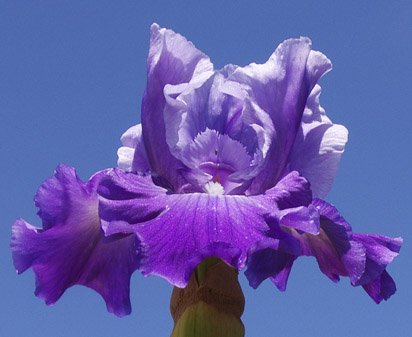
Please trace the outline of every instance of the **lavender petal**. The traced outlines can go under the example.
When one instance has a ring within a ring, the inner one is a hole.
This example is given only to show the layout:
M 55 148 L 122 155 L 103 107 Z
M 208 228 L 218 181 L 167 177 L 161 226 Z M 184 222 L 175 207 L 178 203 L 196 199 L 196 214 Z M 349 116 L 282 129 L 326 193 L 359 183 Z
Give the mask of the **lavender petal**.
M 181 186 L 182 181 L 177 172 L 183 165 L 172 155 L 166 142 L 166 128 L 164 118 L 164 110 L 166 102 L 164 91 L 166 85 L 186 85 L 192 81 L 196 81 L 205 74 L 213 70 L 213 66 L 207 56 L 198 50 L 182 36 L 170 30 L 162 29 L 156 24 L 153 24 L 151 28 L 151 34 L 149 54 L 147 64 L 147 85 L 142 104 L 142 129 L 145 148 L 152 172 L 162 177 L 172 190 L 176 190 Z
M 312 190 L 315 197 L 324 197 L 330 190 L 338 169 L 341 156 L 344 151 L 345 145 L 348 139 L 348 131 L 344 126 L 332 123 L 326 116 L 324 110 L 319 104 L 320 86 L 316 85 L 308 98 L 305 109 L 300 128 L 290 155 L 289 169 L 298 171 L 310 181 Z
M 305 105 L 308 97 L 320 76 L 330 69 L 330 61 L 320 53 L 310 51 L 310 40 L 306 38 L 287 40 L 281 44 L 265 64 L 252 64 L 246 67 L 237 69 L 232 76 L 235 80 L 248 86 L 250 91 L 250 96 L 254 98 L 261 109 L 269 114 L 275 127 L 275 136 L 265 161 L 264 167 L 260 173 L 254 180 L 250 190 L 252 194 L 261 193 L 274 185 L 281 175 L 287 164 L 287 160 L 300 126 Z
M 140 123 L 136 125 L 131 127 L 121 136 L 122 147 L 119 148 L 117 152 L 118 156 L 118 167 L 126 171 L 133 172 L 138 172 L 142 174 L 146 174 L 150 171 L 150 167 L 148 161 L 146 151 L 143 143 L 142 134 L 142 127 Z

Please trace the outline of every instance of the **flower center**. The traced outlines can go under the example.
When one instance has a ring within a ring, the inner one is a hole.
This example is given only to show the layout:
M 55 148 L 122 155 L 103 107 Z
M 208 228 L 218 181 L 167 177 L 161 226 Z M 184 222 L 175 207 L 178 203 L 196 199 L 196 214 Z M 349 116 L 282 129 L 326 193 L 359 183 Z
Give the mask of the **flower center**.
M 210 181 L 204 185 L 204 188 L 205 192 L 211 195 L 221 195 L 225 194 L 225 190 L 223 186 L 218 182 L 216 182 Z
M 219 133 L 215 130 L 207 129 L 197 135 L 193 141 L 182 151 L 182 160 L 190 170 L 186 175 L 188 182 L 197 189 L 210 194 L 230 194 L 244 182 L 246 178 L 252 163 L 252 158 L 241 143 L 231 138 L 228 135 Z
M 199 165 L 199 169 L 203 172 L 210 175 L 212 177 L 211 181 L 216 182 L 224 186 L 228 182 L 228 178 L 231 174 L 235 172 L 234 168 L 228 164 L 216 162 L 206 162 Z

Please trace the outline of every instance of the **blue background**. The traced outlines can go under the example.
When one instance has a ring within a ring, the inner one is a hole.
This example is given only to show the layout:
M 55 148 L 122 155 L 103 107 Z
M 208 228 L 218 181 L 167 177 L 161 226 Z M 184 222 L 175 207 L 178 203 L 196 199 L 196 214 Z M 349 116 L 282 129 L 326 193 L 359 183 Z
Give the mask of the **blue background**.
M 244 65 L 254 61 L 264 62 L 280 42 L 288 37 L 309 36 L 315 49 L 323 52 L 334 62 L 334 70 L 322 79 L 322 103 L 333 120 L 349 128 L 350 139 L 333 189 L 327 199 L 336 204 L 357 232 L 373 232 L 404 237 L 405 243 L 400 255 L 388 269 L 398 284 L 398 293 L 387 302 L 376 306 L 362 289 L 351 287 L 346 278 L 336 285 L 321 274 L 313 258 L 302 258 L 296 262 L 286 293 L 279 293 L 268 280 L 257 290 L 250 289 L 242 274 L 241 279 L 247 302 L 244 320 L 248 337 L 291 336 L 332 336 L 336 337 L 391 336 L 410 336 L 412 307 L 411 222 L 412 189 L 411 176 L 412 115 L 411 106 L 412 82 L 412 1 L 284 1 L 149 1 L 17 1 L 0 1 L 0 251 L 0 337 L 131 336 L 168 336 L 172 326 L 168 308 L 171 286 L 161 279 L 133 274 L 131 291 L 133 314 L 121 320 L 107 313 L 103 301 L 96 293 L 79 286 L 69 289 L 56 305 L 48 307 L 33 295 L 34 275 L 30 270 L 19 277 L 15 274 L 9 250 L 10 226 L 20 216 L 39 226 L 32 199 L 37 188 L 60 162 L 76 167 L 81 177 L 86 180 L 93 172 L 116 164 L 116 152 L 122 132 L 139 121 L 140 103 L 144 88 L 150 24 L 155 21 L 184 35 L 210 56 L 217 68 L 229 63 Z

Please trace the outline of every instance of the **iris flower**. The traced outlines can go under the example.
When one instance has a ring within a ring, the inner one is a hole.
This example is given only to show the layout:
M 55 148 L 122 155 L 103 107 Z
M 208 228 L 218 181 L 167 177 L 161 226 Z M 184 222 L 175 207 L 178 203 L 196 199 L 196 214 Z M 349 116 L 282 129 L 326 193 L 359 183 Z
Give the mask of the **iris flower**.
M 323 200 L 330 189 L 349 134 L 344 126 L 332 123 L 319 103 L 321 89 L 317 81 L 332 68 L 330 60 L 320 52 L 311 49 L 311 41 L 307 38 L 290 39 L 282 42 L 264 64 L 253 63 L 243 67 L 230 64 L 219 70 L 215 70 L 209 58 L 181 35 L 153 24 L 151 28 L 150 48 L 147 63 L 147 84 L 142 103 L 140 124 L 131 127 L 121 136 L 122 146 L 118 151 L 118 167 L 97 172 L 86 183 L 80 179 L 73 168 L 63 165 L 58 166 L 54 175 L 41 185 L 34 199 L 43 228 L 35 227 L 20 218 L 13 226 L 11 246 L 15 266 L 18 274 L 32 267 L 36 277 L 36 294 L 48 304 L 56 302 L 68 287 L 78 284 L 94 289 L 103 297 L 110 312 L 122 316 L 130 313 L 129 287 L 131 274 L 137 270 L 146 275 L 158 275 L 180 289 L 186 286 L 196 266 L 208 257 L 216 257 L 237 270 L 244 270 L 251 286 L 256 287 L 266 279 L 270 279 L 281 291 L 285 290 L 293 263 L 299 256 L 313 256 L 317 261 L 321 272 L 336 283 L 341 276 L 348 277 L 353 286 L 362 286 L 376 303 L 386 300 L 396 291 L 395 283 L 386 270 L 387 266 L 398 254 L 403 239 L 369 234 L 356 234 L 334 206 Z

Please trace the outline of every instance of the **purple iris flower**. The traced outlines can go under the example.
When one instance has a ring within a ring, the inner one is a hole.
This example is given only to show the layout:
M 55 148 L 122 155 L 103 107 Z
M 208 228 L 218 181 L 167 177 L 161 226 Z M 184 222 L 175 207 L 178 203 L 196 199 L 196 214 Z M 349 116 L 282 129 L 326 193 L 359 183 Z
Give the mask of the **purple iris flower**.
M 285 290 L 288 277 L 295 259 L 301 256 L 315 256 L 322 272 L 335 282 L 342 276 L 348 276 L 353 286 L 362 286 L 375 302 L 388 299 L 397 289 L 385 268 L 398 254 L 403 239 L 377 235 L 355 234 L 335 207 L 322 200 L 330 189 L 347 140 L 347 130 L 343 126 L 332 123 L 319 103 L 320 87 L 316 82 L 331 69 L 331 63 L 325 55 L 312 49 L 308 38 L 290 39 L 282 43 L 264 64 L 253 64 L 243 67 L 228 65 L 216 71 L 209 58 L 180 35 L 154 24 L 151 29 L 150 49 L 147 64 L 147 85 L 142 104 L 142 123 L 127 130 L 121 139 L 118 167 L 98 172 L 86 182 L 80 180 L 73 169 L 62 165 L 57 168 L 54 176 L 45 181 L 34 199 L 44 227 L 38 229 L 20 219 L 14 223 L 11 245 L 15 267 L 19 273 L 31 267 L 36 274 L 36 294 L 50 304 L 58 300 L 68 287 L 79 283 L 95 290 L 105 299 L 109 311 L 121 316 L 130 313 L 129 287 L 131 274 L 137 269 L 144 274 L 161 276 L 177 287 L 185 287 L 195 267 L 205 258 L 217 257 L 238 270 L 244 269 L 251 286 L 256 287 L 268 277 L 281 290 Z

